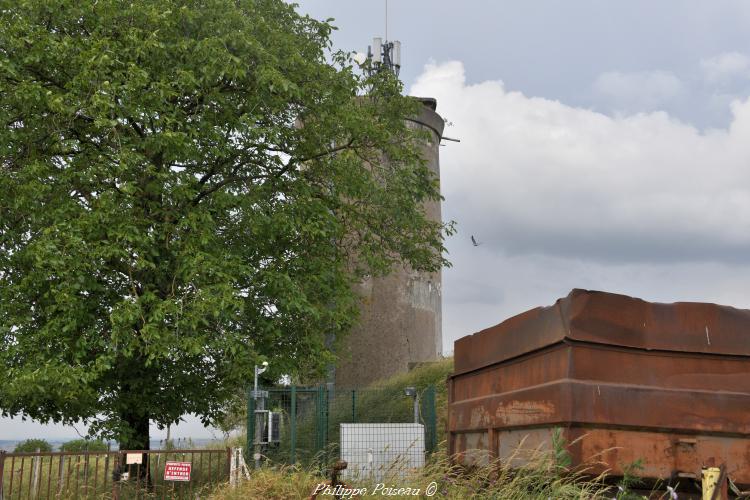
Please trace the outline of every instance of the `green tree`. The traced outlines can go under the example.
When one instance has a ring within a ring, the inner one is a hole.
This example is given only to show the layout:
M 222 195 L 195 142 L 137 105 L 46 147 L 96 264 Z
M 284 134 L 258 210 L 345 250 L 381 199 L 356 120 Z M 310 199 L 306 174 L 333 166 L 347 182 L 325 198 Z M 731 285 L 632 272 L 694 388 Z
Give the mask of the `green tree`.
M 52 445 L 44 439 L 36 439 L 32 438 L 18 443 L 15 447 L 14 451 L 17 452 L 26 452 L 26 453 L 39 451 L 42 452 L 52 452 Z
M 108 451 L 109 448 L 107 443 L 101 440 L 76 439 L 76 440 L 67 441 L 60 446 L 60 451 L 65 452 L 84 452 L 88 451 L 93 452 L 97 452 Z
M 214 422 L 237 387 L 251 381 L 253 364 L 267 358 L 276 374 L 319 375 L 334 356 L 325 339 L 344 335 L 356 318 L 356 302 L 350 284 L 364 273 L 384 273 L 394 264 L 432 271 L 444 264 L 442 241 L 451 228 L 425 219 L 420 205 L 439 198 L 437 182 L 420 159 L 415 136 L 403 122 L 420 104 L 400 95 L 400 84 L 390 74 L 363 76 L 347 55 L 330 48 L 331 25 L 302 15 L 280 0 L 0 0 L 0 364 L 0 407 L 4 415 L 22 414 L 42 421 L 89 422 L 92 434 L 118 439 L 122 448 L 147 449 L 149 420 L 165 427 L 189 412 Z

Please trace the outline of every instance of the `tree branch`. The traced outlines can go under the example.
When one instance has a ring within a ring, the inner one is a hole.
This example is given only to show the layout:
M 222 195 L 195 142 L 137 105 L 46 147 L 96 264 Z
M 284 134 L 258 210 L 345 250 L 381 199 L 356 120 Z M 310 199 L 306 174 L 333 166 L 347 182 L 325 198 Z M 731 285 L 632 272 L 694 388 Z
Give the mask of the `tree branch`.
M 336 153 L 343 150 L 350 149 L 356 140 L 352 136 L 346 144 L 337 147 L 331 148 L 323 152 L 307 157 L 295 158 L 291 158 L 284 167 L 275 174 L 275 178 L 279 178 L 289 171 L 293 165 L 319 159 Z

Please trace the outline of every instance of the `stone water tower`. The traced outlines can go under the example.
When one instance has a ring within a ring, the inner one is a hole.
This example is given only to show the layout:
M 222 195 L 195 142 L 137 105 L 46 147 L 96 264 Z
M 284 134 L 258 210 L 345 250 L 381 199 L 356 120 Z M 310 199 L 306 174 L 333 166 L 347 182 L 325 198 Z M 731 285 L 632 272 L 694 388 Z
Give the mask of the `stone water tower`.
M 437 359 L 442 353 L 442 307 L 441 272 L 421 273 L 397 265 L 389 275 L 382 277 L 370 277 L 356 287 L 356 291 L 361 297 L 359 324 L 347 335 L 340 353 L 340 360 L 335 369 L 335 384 L 337 388 L 361 387 L 377 380 L 407 371 L 416 364 Z M 445 122 L 436 111 L 436 100 L 432 98 L 416 98 L 423 104 L 420 113 L 409 121 L 409 125 L 428 132 L 430 140 L 422 142 L 421 149 L 423 157 L 436 178 L 440 179 L 439 150 Z M 373 51 L 378 57 L 372 56 L 376 67 L 398 73 L 400 62 L 400 42 L 381 42 L 376 37 Z M 429 218 L 441 222 L 441 208 L 439 200 L 425 203 L 424 210 Z

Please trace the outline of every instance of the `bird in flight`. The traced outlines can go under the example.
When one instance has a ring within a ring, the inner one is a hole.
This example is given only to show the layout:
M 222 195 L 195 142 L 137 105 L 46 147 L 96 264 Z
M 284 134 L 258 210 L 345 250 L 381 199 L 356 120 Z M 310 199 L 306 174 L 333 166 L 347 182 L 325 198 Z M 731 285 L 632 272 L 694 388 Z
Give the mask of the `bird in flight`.
M 473 246 L 477 247 L 478 246 L 482 244 L 482 242 L 477 242 L 474 236 L 472 235 L 471 234 L 471 239 Z

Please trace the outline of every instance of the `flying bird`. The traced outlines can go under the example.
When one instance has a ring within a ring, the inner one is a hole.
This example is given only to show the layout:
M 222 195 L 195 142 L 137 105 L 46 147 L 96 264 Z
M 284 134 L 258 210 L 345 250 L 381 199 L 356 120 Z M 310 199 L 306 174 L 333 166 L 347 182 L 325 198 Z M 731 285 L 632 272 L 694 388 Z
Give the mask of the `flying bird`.
M 478 246 L 482 244 L 482 242 L 477 242 L 474 236 L 472 235 L 471 234 L 471 239 L 473 246 L 477 247 Z

